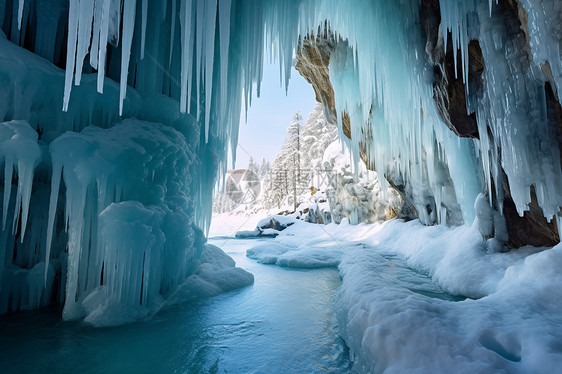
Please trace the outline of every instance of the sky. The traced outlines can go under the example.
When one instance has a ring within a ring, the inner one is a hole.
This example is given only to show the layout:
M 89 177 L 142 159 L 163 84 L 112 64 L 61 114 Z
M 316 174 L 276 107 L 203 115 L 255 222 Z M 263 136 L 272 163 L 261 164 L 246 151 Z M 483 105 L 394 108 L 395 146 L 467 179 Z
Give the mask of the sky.
M 245 168 L 248 164 L 249 157 L 252 156 L 257 162 L 261 162 L 262 158 L 272 161 L 280 150 L 286 135 L 286 131 L 291 123 L 294 113 L 300 111 L 304 123 L 314 108 L 316 102 L 314 92 L 311 85 L 293 68 L 289 85 L 288 93 L 286 96 L 284 87 L 280 84 L 279 73 L 279 68 L 277 64 L 270 64 L 266 62 L 264 66 L 264 71 L 260 98 L 252 98 L 252 105 L 248 111 L 247 122 L 245 121 L 243 109 L 239 133 L 239 140 L 236 155 L 236 168 Z

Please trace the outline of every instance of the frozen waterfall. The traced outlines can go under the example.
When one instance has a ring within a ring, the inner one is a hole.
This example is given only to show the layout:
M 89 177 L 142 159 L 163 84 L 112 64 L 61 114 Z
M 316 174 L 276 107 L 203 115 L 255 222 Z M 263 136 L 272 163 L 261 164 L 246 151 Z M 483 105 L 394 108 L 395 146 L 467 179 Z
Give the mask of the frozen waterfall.
M 213 187 L 226 170 L 228 152 L 235 150 L 240 117 L 259 93 L 265 56 L 279 62 L 281 84 L 288 85 L 300 35 L 319 36 L 333 30 L 336 46 L 329 65 L 341 140 L 347 143 L 356 162 L 364 156 L 382 177 L 402 181 L 423 223 L 471 224 L 477 216 L 473 205 L 481 192 L 488 193 L 490 206 L 501 214 L 506 185 L 520 215 L 529 209 L 532 188 L 545 218 L 559 220 L 562 203 L 562 174 L 558 141 L 549 121 L 544 85 L 550 83 L 559 102 L 562 71 L 559 24 L 562 18 L 561 6 L 555 1 L 520 0 L 528 21 L 525 26 L 530 48 L 528 54 L 512 44 L 493 0 L 440 0 L 440 39 L 444 49 L 452 42 L 456 64 L 466 88 L 468 112 L 477 115 L 478 138 L 457 137 L 443 121 L 433 98 L 433 67 L 427 60 L 425 40 L 420 25 L 419 0 L 393 1 L 358 0 L 353 3 L 330 0 L 123 0 L 55 0 L 47 2 L 26 0 L 0 0 L 0 153 L 5 163 L 0 248 L 0 313 L 63 303 L 65 319 L 81 318 L 99 306 L 117 299 L 128 307 L 154 308 L 197 268 L 210 218 Z M 470 90 L 468 44 L 478 39 L 485 62 L 481 90 Z M 343 136 L 343 113 L 349 114 L 351 138 Z

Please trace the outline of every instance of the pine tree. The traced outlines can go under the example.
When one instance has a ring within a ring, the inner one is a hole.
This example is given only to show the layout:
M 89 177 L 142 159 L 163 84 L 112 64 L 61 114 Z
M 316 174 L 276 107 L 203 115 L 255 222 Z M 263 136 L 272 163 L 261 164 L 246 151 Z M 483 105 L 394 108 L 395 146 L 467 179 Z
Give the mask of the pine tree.
M 269 161 L 268 161 L 264 158 L 262 158 L 262 161 L 259 167 L 258 171 L 258 175 L 260 179 L 260 180 L 264 180 L 264 179 L 267 175 L 269 173 L 270 165 Z
M 247 169 L 257 174 L 258 174 L 258 166 L 256 162 L 254 161 L 253 157 L 250 156 L 249 159 Z

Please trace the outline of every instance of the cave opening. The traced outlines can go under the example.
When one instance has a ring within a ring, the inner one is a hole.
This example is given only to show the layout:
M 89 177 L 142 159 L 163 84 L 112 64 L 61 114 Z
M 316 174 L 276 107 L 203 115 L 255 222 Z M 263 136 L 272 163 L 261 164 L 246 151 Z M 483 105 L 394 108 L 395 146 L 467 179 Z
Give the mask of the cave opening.
M 562 335 L 559 330 L 562 200 L 560 58 L 562 7 L 557 1 L 413 0 L 379 1 L 303 0 L 0 0 L 0 176 L 2 212 L 0 236 L 0 329 L 1 372 L 55 371 L 248 372 L 436 372 L 477 371 L 554 372 L 560 365 Z

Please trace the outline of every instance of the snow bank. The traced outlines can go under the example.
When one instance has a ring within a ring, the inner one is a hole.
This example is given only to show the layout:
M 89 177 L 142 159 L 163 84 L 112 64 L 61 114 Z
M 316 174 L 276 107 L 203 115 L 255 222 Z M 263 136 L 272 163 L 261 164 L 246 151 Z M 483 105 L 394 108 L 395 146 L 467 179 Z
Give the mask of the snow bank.
M 210 297 L 215 296 L 221 293 L 248 286 L 254 283 L 254 276 L 245 270 L 236 266 L 235 261 L 218 247 L 210 244 L 205 244 L 201 257 L 201 263 L 197 269 L 189 276 L 181 286 L 178 293 L 177 300 L 184 302 L 195 298 Z
M 543 373 L 554 373 L 562 363 L 561 333 L 558 327 L 562 320 L 559 314 L 561 293 L 558 286 L 562 280 L 559 273 L 553 274 L 560 265 L 561 245 L 551 250 L 529 256 L 525 261 L 508 267 L 497 291 L 482 299 L 454 302 L 420 296 L 386 283 L 376 282 L 362 269 L 366 266 L 369 271 L 377 271 L 363 262 L 360 269 L 356 263 L 350 261 L 342 262 L 343 286 L 338 296 L 337 307 L 341 332 L 354 354 L 356 366 L 360 371 L 369 372 L 402 373 L 407 372 L 472 373 L 476 372 Z
M 483 373 L 487 372 L 532 373 L 555 373 L 562 362 L 562 332 L 559 328 L 561 323 L 562 293 L 559 286 L 562 281 L 562 244 L 550 249 L 527 247 L 507 253 L 495 253 L 489 251 L 478 230 L 478 225 L 452 228 L 442 226 L 426 227 L 418 221 L 407 222 L 393 220 L 381 224 L 333 225 L 322 226 L 303 223 L 285 230 L 271 243 L 255 247 L 248 251 L 249 256 L 264 262 L 288 266 L 289 260 L 298 263 L 310 262 L 310 252 L 321 251 L 323 258 L 340 256 L 339 268 L 343 283 L 335 302 L 341 334 L 350 348 L 358 372 L 384 373 Z

